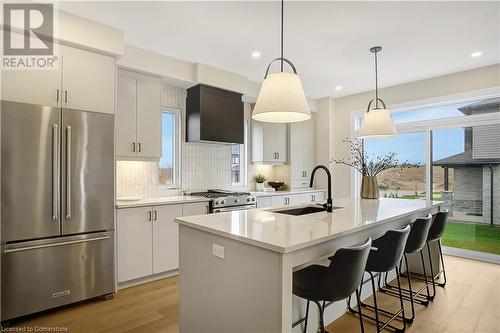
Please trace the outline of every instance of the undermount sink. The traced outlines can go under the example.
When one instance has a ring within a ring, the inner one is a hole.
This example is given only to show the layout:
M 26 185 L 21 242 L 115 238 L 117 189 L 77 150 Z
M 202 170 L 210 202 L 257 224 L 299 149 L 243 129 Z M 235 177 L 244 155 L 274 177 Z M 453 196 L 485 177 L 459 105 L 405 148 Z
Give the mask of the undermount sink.
M 275 213 L 277 213 L 291 215 L 297 216 L 304 215 L 326 211 L 326 208 L 321 206 L 308 206 L 304 207 L 301 207 L 289 209 L 277 210 L 272 211 Z M 334 206 L 333 209 L 338 209 L 343 207 Z

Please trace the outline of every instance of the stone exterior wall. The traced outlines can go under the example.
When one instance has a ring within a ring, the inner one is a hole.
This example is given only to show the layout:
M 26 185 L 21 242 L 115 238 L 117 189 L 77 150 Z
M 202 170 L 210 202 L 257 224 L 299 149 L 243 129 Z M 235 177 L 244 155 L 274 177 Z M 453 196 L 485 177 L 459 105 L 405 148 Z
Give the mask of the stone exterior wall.
M 455 186 L 454 184 L 453 211 L 460 211 L 472 214 L 483 214 L 483 169 L 480 167 L 469 167 L 467 168 L 455 168 L 454 178 Z
M 482 182 L 483 194 L 483 215 L 486 223 L 491 223 L 491 172 L 488 166 L 483 166 L 483 178 Z M 497 166 L 492 166 L 493 172 L 493 217 L 494 215 L 493 223 L 500 226 L 500 165 L 495 165 Z

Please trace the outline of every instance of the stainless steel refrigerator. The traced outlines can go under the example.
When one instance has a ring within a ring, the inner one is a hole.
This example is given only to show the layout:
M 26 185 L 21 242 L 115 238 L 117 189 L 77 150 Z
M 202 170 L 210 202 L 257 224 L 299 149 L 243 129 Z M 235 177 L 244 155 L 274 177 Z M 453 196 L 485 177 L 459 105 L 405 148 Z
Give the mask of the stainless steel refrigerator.
M 114 259 L 114 116 L 110 115 L 76 110 L 2 101 L 0 110 L 1 136 L 1 320 L 7 320 L 43 310 L 94 297 L 113 293 L 115 288 Z

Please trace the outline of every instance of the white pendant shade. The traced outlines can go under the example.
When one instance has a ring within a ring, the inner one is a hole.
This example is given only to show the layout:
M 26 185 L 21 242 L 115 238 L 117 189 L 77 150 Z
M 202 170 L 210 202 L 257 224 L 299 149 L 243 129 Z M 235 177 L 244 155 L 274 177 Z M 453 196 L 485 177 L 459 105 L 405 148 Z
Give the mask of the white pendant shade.
M 264 80 L 253 111 L 252 118 L 258 121 L 278 123 L 288 123 L 304 121 L 310 119 L 311 115 L 306 97 L 305 96 L 302 84 L 298 75 L 294 73 L 284 72 L 270 73 Z
M 361 126 L 357 133 L 357 138 L 378 138 L 395 136 L 398 134 L 394 124 L 390 113 L 388 109 L 382 108 L 384 109 L 373 109 L 368 112 L 364 113 L 363 121 Z

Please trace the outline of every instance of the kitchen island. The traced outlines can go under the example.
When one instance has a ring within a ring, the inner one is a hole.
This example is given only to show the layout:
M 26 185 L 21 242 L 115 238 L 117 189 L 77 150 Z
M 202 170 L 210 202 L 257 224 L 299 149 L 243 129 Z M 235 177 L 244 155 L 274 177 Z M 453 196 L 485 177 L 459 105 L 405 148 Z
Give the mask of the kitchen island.
M 388 230 L 404 226 L 417 218 L 436 213 L 443 203 L 417 200 L 391 199 L 368 200 L 356 198 L 346 198 L 334 200 L 335 210 L 331 213 L 321 212 L 299 216 L 293 216 L 276 212 L 284 208 L 246 210 L 207 215 L 178 218 L 180 239 L 180 332 L 292 332 L 292 323 L 303 315 L 302 302 L 292 295 L 292 272 L 311 263 L 326 259 L 338 249 L 364 241 L 368 237 L 376 238 Z M 339 302 L 328 308 L 324 318 L 327 324 L 345 312 L 345 303 Z M 314 331 L 316 320 L 312 312 L 309 328 Z

